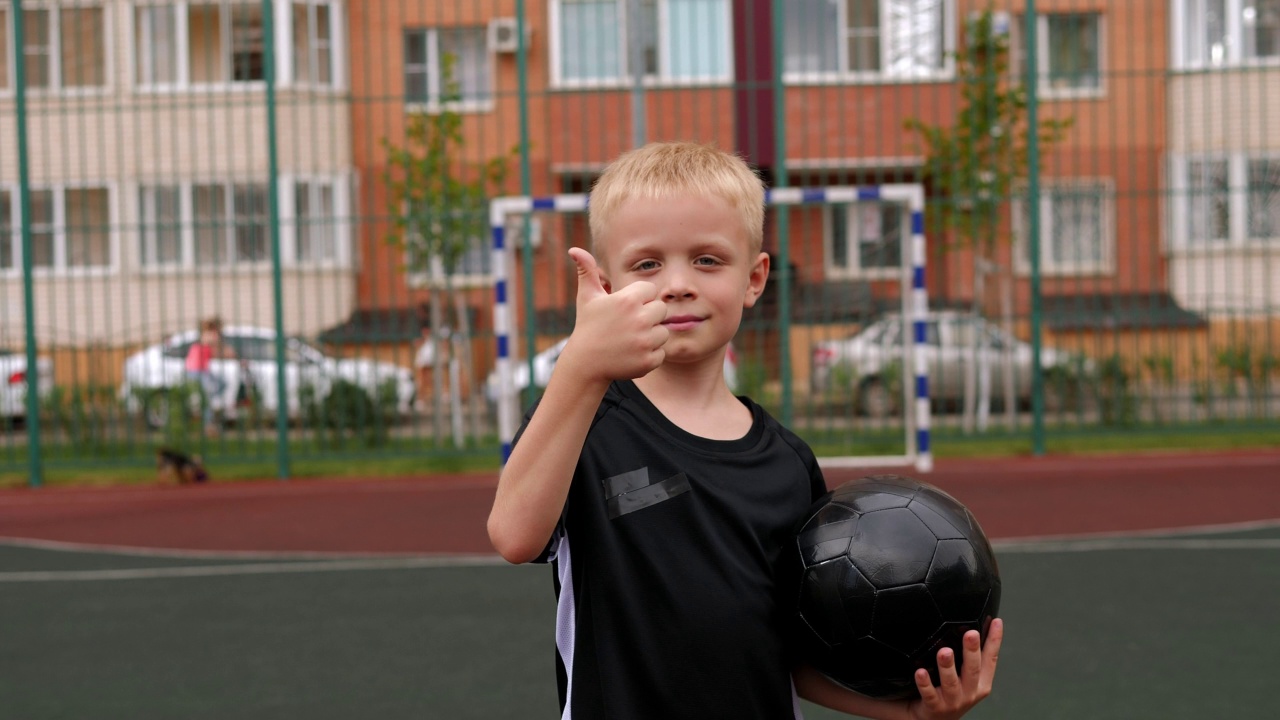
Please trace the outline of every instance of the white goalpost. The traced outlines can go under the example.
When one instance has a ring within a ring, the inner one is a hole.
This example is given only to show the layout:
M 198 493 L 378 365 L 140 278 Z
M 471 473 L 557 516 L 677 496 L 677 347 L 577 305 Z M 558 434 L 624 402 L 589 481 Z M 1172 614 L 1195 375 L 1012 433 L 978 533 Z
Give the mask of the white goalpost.
M 925 353 L 928 300 L 925 284 L 926 248 L 923 229 L 924 191 L 919 184 L 889 184 L 870 186 L 846 186 L 779 188 L 767 191 L 766 203 L 771 206 L 792 206 L 866 202 L 890 203 L 901 206 L 907 218 L 901 273 L 901 317 L 903 322 L 901 367 L 911 369 L 902 388 L 904 452 L 900 455 L 819 457 L 820 465 L 831 468 L 905 466 L 924 472 L 931 471 L 933 463 L 930 441 L 930 407 L 927 359 Z M 548 196 L 510 196 L 493 199 L 490 204 L 492 268 L 494 279 L 494 329 L 496 346 L 497 404 L 497 430 L 505 463 L 520 421 L 519 398 L 513 375 L 515 367 L 514 320 L 510 303 L 513 248 L 509 245 L 505 229 L 508 216 L 538 212 L 585 213 L 589 200 L 588 194 L 563 194 Z

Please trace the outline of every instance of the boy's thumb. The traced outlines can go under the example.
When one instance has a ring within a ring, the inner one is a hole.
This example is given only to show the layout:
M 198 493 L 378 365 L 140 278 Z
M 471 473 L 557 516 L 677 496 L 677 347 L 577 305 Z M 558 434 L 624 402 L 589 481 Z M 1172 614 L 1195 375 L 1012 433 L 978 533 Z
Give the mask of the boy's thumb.
M 578 296 L 579 300 L 589 299 L 599 295 L 607 294 L 602 283 L 599 269 L 594 258 L 587 250 L 580 248 L 572 248 L 568 251 L 577 268 L 578 290 Z

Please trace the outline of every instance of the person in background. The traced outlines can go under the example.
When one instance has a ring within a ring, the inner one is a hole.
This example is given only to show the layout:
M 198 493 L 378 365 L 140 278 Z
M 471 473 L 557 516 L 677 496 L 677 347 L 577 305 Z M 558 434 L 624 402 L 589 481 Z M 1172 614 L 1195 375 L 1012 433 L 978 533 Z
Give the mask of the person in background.
M 221 318 L 215 316 L 201 321 L 199 336 L 188 352 L 185 362 L 186 377 L 199 384 L 204 396 L 203 409 L 203 422 L 206 434 L 216 432 L 217 427 L 214 421 L 214 401 L 223 395 L 227 387 L 226 381 L 212 370 L 212 358 L 236 357 L 234 351 L 223 342 Z

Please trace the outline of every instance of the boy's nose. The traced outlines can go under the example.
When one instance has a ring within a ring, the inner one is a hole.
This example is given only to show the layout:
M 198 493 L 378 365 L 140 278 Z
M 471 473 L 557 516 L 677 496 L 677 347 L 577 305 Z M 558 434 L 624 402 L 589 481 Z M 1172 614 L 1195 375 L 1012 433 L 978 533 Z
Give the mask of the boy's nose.
M 696 293 L 694 285 L 690 280 L 687 273 L 677 271 L 673 271 L 668 273 L 664 283 L 662 297 L 666 300 L 687 299 L 693 297 Z

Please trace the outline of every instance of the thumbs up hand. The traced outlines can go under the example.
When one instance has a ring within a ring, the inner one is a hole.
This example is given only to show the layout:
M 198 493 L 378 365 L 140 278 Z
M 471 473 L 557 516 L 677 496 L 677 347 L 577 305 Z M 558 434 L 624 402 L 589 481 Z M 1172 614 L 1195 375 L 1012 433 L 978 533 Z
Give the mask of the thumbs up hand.
M 642 377 L 662 364 L 666 354 L 663 348 L 670 332 L 661 324 L 666 316 L 666 306 L 658 297 L 656 285 L 643 281 L 635 282 L 614 293 L 609 293 L 604 287 L 599 269 L 593 256 L 586 250 L 574 248 L 568 251 L 577 268 L 578 286 L 576 302 L 577 317 L 573 333 L 557 365 L 563 364 L 566 359 L 582 373 L 583 378 L 605 382 Z

